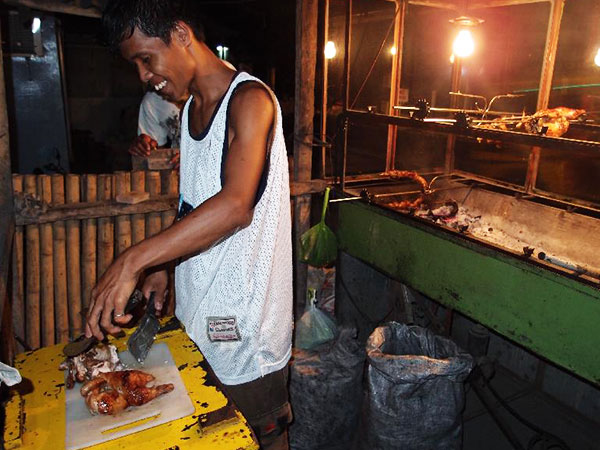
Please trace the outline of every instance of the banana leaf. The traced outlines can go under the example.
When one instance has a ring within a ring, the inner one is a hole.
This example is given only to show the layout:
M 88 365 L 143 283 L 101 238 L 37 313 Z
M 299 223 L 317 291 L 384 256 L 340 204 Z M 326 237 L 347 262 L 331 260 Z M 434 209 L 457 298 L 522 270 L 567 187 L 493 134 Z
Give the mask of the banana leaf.
M 332 231 L 325 223 L 325 219 L 329 198 L 330 188 L 328 187 L 325 192 L 321 219 L 319 223 L 311 228 L 303 234 L 300 238 L 301 255 L 300 256 L 301 261 L 315 267 L 322 267 L 327 266 L 334 262 L 337 256 L 337 243 L 335 234 Z

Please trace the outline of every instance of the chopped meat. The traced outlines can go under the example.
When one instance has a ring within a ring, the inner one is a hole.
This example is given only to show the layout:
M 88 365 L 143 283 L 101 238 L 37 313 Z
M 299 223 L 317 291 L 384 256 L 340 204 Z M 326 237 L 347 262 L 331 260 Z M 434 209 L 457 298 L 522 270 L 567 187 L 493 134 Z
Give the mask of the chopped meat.
M 102 373 L 111 372 L 115 370 L 120 370 L 123 368 L 118 356 L 116 347 L 113 345 L 107 345 L 101 344 L 94 347 L 86 352 L 71 358 L 68 358 L 58 367 L 62 370 L 68 370 L 67 379 L 67 386 L 70 390 L 74 385 L 74 380 L 81 383 L 95 377 Z

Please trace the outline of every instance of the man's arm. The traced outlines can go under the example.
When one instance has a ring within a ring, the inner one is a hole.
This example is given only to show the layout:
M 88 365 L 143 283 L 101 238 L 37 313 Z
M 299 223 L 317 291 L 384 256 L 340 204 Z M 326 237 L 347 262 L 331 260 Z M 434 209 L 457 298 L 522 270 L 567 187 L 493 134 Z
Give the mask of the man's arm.
M 101 278 L 92 293 L 92 307 L 88 316 L 86 335 L 103 336 L 97 322 L 109 333 L 117 333 L 120 329 L 112 324 L 111 315 L 114 309 L 116 323 L 126 324 L 131 316 L 122 316 L 126 302 L 136 283 L 139 276 L 144 270 L 184 256 L 195 254 L 209 248 L 215 243 L 230 235 L 240 228 L 248 226 L 252 220 L 255 197 L 266 159 L 267 144 L 274 116 L 274 107 L 270 94 L 262 87 L 253 83 L 240 87 L 231 102 L 229 140 L 229 149 L 225 163 L 224 181 L 220 192 L 202 204 L 180 221 L 158 234 L 135 245 L 118 257 Z

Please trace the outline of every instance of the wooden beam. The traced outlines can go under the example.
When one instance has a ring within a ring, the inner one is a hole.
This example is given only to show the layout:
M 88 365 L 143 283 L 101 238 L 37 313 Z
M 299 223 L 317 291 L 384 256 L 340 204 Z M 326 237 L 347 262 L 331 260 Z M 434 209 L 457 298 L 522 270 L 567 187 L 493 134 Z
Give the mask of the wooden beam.
M 17 212 L 16 221 L 17 225 L 27 225 L 48 223 L 67 220 L 81 220 L 99 218 L 105 218 L 133 214 L 138 214 L 155 213 L 177 209 L 179 199 L 177 195 L 171 195 L 169 196 L 162 196 L 136 204 L 129 204 L 117 203 L 112 200 L 91 203 L 67 204 L 58 206 L 54 206 L 48 210 L 26 210 Z
M 310 180 L 312 175 L 312 155 L 315 82 L 318 17 L 318 0 L 296 0 L 296 54 L 295 77 L 295 100 L 294 147 L 294 182 L 305 182 Z M 294 204 L 294 271 L 296 312 L 300 312 L 305 301 L 307 277 L 307 266 L 298 262 L 300 236 L 310 228 L 310 214 L 311 200 L 310 196 L 295 197 Z
M 470 2 L 468 6 L 468 10 L 472 10 L 490 8 L 496 7 L 513 6 L 536 3 L 542 3 L 552 1 L 550 0 L 485 0 L 477 2 Z
M 14 223 L 12 179 L 9 139 L 8 115 L 7 111 L 2 51 L 0 47 L 0 217 L 3 217 L 0 221 L 0 329 L 2 333 L 2 341 L 0 357 L 8 362 L 12 359 L 14 346 L 13 345 L 12 322 L 9 314 L 5 314 L 5 309 L 9 308 L 8 294 L 9 278 L 9 269 L 14 231 Z
M 79 1 L 74 2 L 76 4 L 66 3 L 62 0 L 4 0 L 5 4 L 19 6 L 23 6 L 38 10 L 50 12 L 97 18 L 102 17 L 102 6 L 100 1 L 96 0 L 92 1 L 90 7 L 85 7 L 81 6 Z

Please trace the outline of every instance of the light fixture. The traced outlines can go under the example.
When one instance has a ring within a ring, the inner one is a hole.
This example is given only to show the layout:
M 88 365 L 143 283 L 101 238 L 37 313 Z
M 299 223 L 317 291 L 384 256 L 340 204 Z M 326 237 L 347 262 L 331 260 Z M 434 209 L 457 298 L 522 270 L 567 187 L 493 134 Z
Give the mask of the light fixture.
M 337 52 L 337 50 L 334 42 L 332 41 L 328 41 L 325 46 L 324 50 L 325 58 L 328 59 L 332 59 L 336 56 Z
M 470 30 L 466 29 L 459 30 L 459 32 L 453 43 L 453 54 L 461 58 L 469 57 L 473 53 L 475 48 L 475 44 Z
M 394 46 L 393 45 L 390 49 L 390 54 L 392 55 L 396 55 L 397 53 L 397 48 Z
M 39 32 L 41 28 L 41 19 L 38 17 L 34 17 L 32 21 L 31 31 L 33 35 Z
M 455 57 L 464 58 L 472 55 L 475 49 L 475 43 L 471 32 L 469 28 L 480 24 L 484 22 L 482 19 L 464 16 L 460 16 L 460 17 L 450 20 L 450 22 L 460 27 L 459 32 L 453 43 L 453 54 Z
M 229 49 L 228 47 L 221 45 L 219 45 L 215 48 L 217 49 L 219 58 L 222 59 L 226 60 L 227 58 L 227 53 Z
M 600 67 L 600 49 L 598 49 L 598 51 L 595 57 L 594 61 L 595 65 Z

